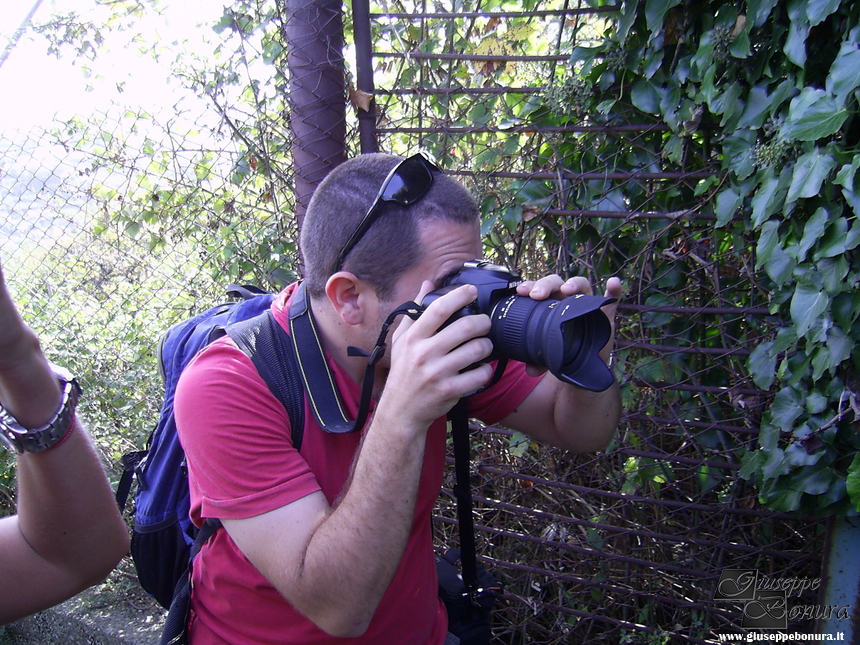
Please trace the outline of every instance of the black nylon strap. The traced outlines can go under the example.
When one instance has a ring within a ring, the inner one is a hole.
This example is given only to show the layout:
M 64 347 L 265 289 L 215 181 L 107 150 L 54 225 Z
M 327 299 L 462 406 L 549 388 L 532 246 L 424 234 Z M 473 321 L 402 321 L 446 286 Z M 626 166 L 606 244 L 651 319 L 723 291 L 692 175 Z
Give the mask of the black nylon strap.
M 289 315 L 291 336 L 298 367 L 311 408 L 318 423 L 325 431 L 333 433 L 347 433 L 355 430 L 353 423 L 347 416 L 335 386 L 334 377 L 326 359 L 319 334 L 316 329 L 312 314 L 305 284 L 301 282 L 292 298 Z
M 384 355 L 387 347 L 386 340 L 391 325 L 398 316 L 407 315 L 415 319 L 423 310 L 413 302 L 404 303 L 392 312 L 383 325 L 375 347 L 370 354 L 358 348 L 352 347 L 348 348 L 349 355 L 369 357 L 363 379 L 359 408 L 354 422 L 348 418 L 336 387 L 333 375 L 325 356 L 320 337 L 315 325 L 305 284 L 301 282 L 293 296 L 290 308 L 291 338 L 298 361 L 298 365 L 311 408 L 318 423 L 324 431 L 337 434 L 361 431 L 369 414 L 376 364 Z
M 221 526 L 220 519 L 208 518 L 199 530 L 191 549 L 189 557 L 189 564 L 186 570 L 177 582 L 167 617 L 160 636 L 159 645 L 187 645 L 188 640 L 187 625 L 189 617 L 193 560 L 203 546 Z
M 285 408 L 290 418 L 292 444 L 296 449 L 300 451 L 303 436 L 304 416 L 303 390 L 300 382 L 295 376 L 298 371 L 292 342 L 288 335 L 273 317 L 270 309 L 250 319 L 229 325 L 225 330 L 241 350 L 249 356 L 268 387 Z
M 476 594 L 478 590 L 476 544 L 473 515 L 470 474 L 470 445 L 468 421 L 468 400 L 462 397 L 448 415 L 452 425 L 452 435 L 455 464 L 456 482 L 453 489 L 457 504 L 457 513 L 459 526 L 462 572 L 463 580 L 470 595 Z

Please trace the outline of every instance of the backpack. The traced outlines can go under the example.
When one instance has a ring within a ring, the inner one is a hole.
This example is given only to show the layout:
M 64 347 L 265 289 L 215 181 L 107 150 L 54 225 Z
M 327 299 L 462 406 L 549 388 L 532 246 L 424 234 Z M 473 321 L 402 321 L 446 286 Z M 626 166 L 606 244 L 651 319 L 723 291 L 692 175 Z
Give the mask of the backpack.
M 162 337 L 157 351 L 159 370 L 164 382 L 165 392 L 158 422 L 148 438 L 146 450 L 130 453 L 123 457 L 123 472 L 115 498 L 123 511 L 134 478 L 139 483 L 135 495 L 135 513 L 132 533 L 131 552 L 140 585 L 164 607 L 169 609 L 177 584 L 187 572 L 198 531 L 189 518 L 190 498 L 185 456 L 177 434 L 173 406 L 177 383 L 184 368 L 199 351 L 227 333 L 251 359 L 263 379 L 288 412 L 291 424 L 293 445 L 300 450 L 304 420 L 303 390 L 299 379 L 289 377 L 297 373 L 294 350 L 287 334 L 271 315 L 270 306 L 275 297 L 254 287 L 230 285 L 227 294 L 242 299 L 215 306 L 173 326 Z M 207 520 L 206 536 L 217 530 L 217 520 Z

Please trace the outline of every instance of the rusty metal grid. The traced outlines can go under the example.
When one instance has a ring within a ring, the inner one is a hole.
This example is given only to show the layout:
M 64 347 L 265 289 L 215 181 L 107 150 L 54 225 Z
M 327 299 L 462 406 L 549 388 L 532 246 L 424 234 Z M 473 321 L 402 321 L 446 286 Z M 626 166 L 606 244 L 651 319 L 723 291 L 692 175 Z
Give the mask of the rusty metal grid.
M 754 386 L 745 371 L 746 356 L 779 322 L 756 276 L 750 242 L 738 228 L 715 229 L 713 208 L 696 188 L 717 174 L 710 148 L 717 132 L 700 131 L 686 139 L 680 160 L 653 155 L 668 126 L 644 118 L 621 98 L 608 125 L 586 114 L 563 125 L 520 118 L 523 104 L 540 96 L 545 104 L 560 99 L 553 89 L 571 78 L 568 63 L 573 47 L 587 44 L 589 18 L 610 18 L 615 8 L 543 2 L 532 11 L 452 11 L 447 3 L 370 3 L 371 49 L 363 53 L 374 72 L 375 143 L 381 151 L 427 150 L 471 188 L 484 208 L 489 252 L 499 261 L 537 275 L 546 272 L 587 275 L 597 285 L 614 273 L 623 279 L 626 294 L 619 310 L 615 368 L 623 388 L 624 414 L 615 442 L 601 455 L 574 455 L 534 444 L 501 427 L 475 433 L 473 479 L 480 560 L 507 580 L 505 604 L 497 616 L 496 643 L 713 643 L 717 631 L 737 631 L 742 619 L 742 606 L 711 599 L 723 569 L 754 569 L 772 578 L 818 578 L 826 530 L 821 520 L 775 514 L 759 505 L 754 488 L 739 476 L 741 455 L 756 444 L 759 418 L 772 397 Z M 555 47 L 538 54 L 500 45 L 493 54 L 474 53 L 494 35 L 499 40 L 528 14 L 534 26 L 554 36 Z M 437 507 L 438 548 L 456 544 L 456 518 L 450 480 Z M 584 166 L 570 142 L 580 148 L 612 151 Z M 795 620 L 790 627 L 798 631 L 815 631 L 811 621 Z M 575 84 L 568 83 L 561 98 L 576 102 Z M 507 65 L 517 65 L 518 74 L 499 73 Z M 814 593 L 794 602 L 815 603 Z

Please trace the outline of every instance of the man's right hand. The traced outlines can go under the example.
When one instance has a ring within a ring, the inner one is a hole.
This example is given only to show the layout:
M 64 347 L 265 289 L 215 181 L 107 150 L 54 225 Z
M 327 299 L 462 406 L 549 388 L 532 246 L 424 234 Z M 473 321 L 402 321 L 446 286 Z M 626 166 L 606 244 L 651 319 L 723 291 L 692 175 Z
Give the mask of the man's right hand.
M 473 285 L 464 285 L 435 300 L 417 320 L 404 319 L 393 333 L 391 351 L 391 367 L 379 406 L 403 421 L 411 421 L 416 429 L 425 429 L 436 419 L 446 414 L 460 398 L 486 384 L 492 377 L 493 369 L 488 363 L 472 369 L 466 368 L 487 358 L 494 347 L 487 335 L 490 329 L 490 318 L 483 314 L 464 316 L 443 328 L 444 323 L 455 313 L 474 301 L 478 291 Z M 421 302 L 426 294 L 433 290 L 434 285 L 428 281 L 424 284 L 415 302 Z

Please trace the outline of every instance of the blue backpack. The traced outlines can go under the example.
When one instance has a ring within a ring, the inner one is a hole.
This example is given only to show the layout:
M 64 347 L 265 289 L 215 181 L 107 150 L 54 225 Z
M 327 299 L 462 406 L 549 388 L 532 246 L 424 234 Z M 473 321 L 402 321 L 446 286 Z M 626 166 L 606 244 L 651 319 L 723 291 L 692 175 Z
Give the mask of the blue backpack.
M 176 386 L 183 369 L 200 350 L 227 333 L 251 359 L 272 392 L 283 404 L 290 418 L 293 445 L 300 450 L 304 423 L 303 389 L 298 374 L 293 346 L 287 334 L 271 315 L 270 307 L 275 296 L 252 287 L 230 285 L 227 295 L 240 296 L 240 300 L 215 306 L 170 328 L 163 336 L 158 348 L 158 365 L 164 382 L 165 392 L 158 423 L 149 436 L 146 450 L 127 454 L 123 458 L 123 473 L 116 496 L 120 509 L 124 509 L 134 478 L 138 481 L 131 551 L 141 586 L 165 608 L 169 608 L 177 585 L 187 573 L 198 531 L 189 518 L 190 500 L 185 455 L 178 438 L 173 409 Z M 207 538 L 218 526 L 210 521 L 206 526 Z

